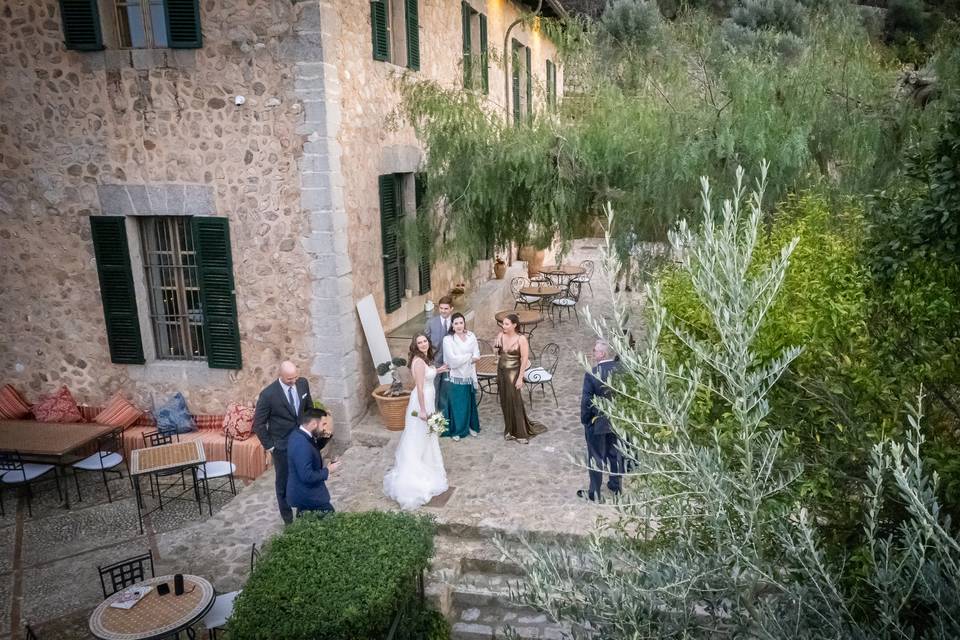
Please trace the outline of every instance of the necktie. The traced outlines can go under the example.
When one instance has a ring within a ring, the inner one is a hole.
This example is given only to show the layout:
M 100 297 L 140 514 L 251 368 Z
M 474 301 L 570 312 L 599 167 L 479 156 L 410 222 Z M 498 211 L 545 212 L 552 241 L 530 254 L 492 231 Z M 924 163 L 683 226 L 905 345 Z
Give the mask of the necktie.
M 292 387 L 287 387 L 287 394 L 288 400 L 293 411 L 296 416 L 297 413 L 297 408 L 292 390 Z

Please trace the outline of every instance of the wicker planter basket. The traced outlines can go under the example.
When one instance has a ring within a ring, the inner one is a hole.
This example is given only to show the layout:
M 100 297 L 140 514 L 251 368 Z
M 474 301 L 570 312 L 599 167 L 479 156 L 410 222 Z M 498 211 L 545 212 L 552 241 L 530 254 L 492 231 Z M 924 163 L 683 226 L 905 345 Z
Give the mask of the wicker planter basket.
M 409 400 L 410 394 L 407 390 L 404 395 L 394 397 L 385 394 L 389 391 L 390 385 L 380 385 L 371 393 L 376 401 L 385 428 L 392 431 L 400 431 L 404 429 L 405 425 L 405 411 Z

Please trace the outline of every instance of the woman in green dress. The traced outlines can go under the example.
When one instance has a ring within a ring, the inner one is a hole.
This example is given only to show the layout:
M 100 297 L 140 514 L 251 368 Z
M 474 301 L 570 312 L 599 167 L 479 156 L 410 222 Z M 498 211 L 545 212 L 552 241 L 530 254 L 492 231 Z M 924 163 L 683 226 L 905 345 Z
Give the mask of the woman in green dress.
M 496 338 L 495 345 L 500 354 L 498 365 L 497 378 L 500 400 L 505 423 L 504 438 L 524 444 L 528 443 L 530 438 L 548 430 L 544 425 L 528 418 L 522 398 L 524 376 L 529 366 L 529 347 L 527 338 L 519 333 L 519 317 L 515 314 L 508 314 L 501 323 L 501 331 Z
M 468 436 L 478 436 L 480 429 L 475 390 L 477 383 L 475 365 L 480 356 L 478 343 L 474 334 L 466 330 L 465 319 L 462 313 L 454 313 L 451 317 L 449 334 L 444 337 L 442 346 L 444 363 L 449 366 L 449 376 L 446 387 L 447 403 L 444 412 L 449 424 L 447 430 L 443 435 L 450 437 L 455 441 Z

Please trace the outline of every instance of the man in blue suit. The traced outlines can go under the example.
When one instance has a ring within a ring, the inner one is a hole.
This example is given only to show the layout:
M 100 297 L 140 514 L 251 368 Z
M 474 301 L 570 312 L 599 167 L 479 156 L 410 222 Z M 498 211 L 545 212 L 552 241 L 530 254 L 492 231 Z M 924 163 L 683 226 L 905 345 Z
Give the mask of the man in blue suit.
M 609 474 L 608 487 L 615 495 L 621 493 L 623 466 L 622 457 L 617 447 L 618 438 L 611 428 L 609 418 L 594 405 L 594 398 L 609 398 L 611 393 L 607 381 L 611 375 L 619 370 L 619 364 L 613 357 L 608 343 L 601 340 L 595 344 L 593 354 L 596 365 L 590 372 L 585 373 L 581 401 L 581 422 L 584 427 L 590 467 L 589 474 L 589 489 L 586 496 L 592 501 L 600 501 L 603 469 L 608 469 Z M 585 497 L 582 489 L 576 493 L 580 498 Z
M 340 465 L 336 459 L 325 467 L 320 451 L 329 441 L 332 435 L 332 427 L 329 422 L 322 419 L 327 415 L 325 411 L 311 407 L 304 409 L 304 424 L 290 434 L 287 449 L 289 471 L 287 480 L 286 497 L 290 506 L 296 508 L 298 516 L 307 511 L 334 512 L 325 482 L 331 474 L 336 473 Z

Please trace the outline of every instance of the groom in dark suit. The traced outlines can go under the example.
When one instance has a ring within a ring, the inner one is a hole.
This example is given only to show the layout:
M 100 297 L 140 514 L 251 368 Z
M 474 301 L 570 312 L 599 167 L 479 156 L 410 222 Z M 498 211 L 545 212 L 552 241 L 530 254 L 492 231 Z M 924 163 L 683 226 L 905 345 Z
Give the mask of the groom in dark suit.
M 449 334 L 451 320 L 450 320 L 453 310 L 452 297 L 443 295 L 438 301 L 437 307 L 439 314 L 432 317 L 427 323 L 425 329 L 425 334 L 435 350 L 434 365 L 438 367 L 444 364 L 443 359 L 443 338 Z M 435 378 L 436 400 L 436 409 L 441 412 L 445 410 L 447 402 L 446 389 L 448 374 L 445 372 L 437 374 Z
M 287 496 L 289 504 L 297 509 L 297 517 L 308 511 L 316 511 L 327 513 L 334 511 L 329 492 L 325 483 L 331 474 L 335 474 L 341 464 L 335 459 L 329 464 L 325 466 L 320 450 L 328 443 L 332 436 L 332 425 L 324 419 L 327 414 L 323 410 L 310 407 L 304 411 L 303 424 L 290 435 L 288 449 L 289 471 L 287 489 Z
M 609 418 L 594 405 L 594 398 L 610 398 L 610 389 L 606 383 L 612 373 L 618 371 L 620 363 L 613 359 L 609 345 L 604 341 L 597 341 L 593 354 L 597 365 L 589 372 L 585 373 L 581 401 L 581 422 L 584 427 L 588 453 L 589 471 L 589 489 L 586 496 L 592 501 L 600 500 L 601 489 L 604 469 L 608 469 L 609 473 L 608 488 L 616 495 L 621 492 L 621 475 L 623 471 L 623 459 L 617 447 L 618 438 L 611 428 Z M 584 498 L 584 490 L 579 490 L 576 495 Z
M 253 429 L 265 450 L 271 454 L 276 476 L 275 487 L 279 510 L 284 523 L 288 524 L 293 521 L 293 512 L 286 499 L 288 472 L 287 444 L 289 436 L 300 426 L 304 410 L 313 406 L 308 380 L 299 376 L 298 368 L 292 362 L 286 361 L 280 365 L 278 379 L 269 384 L 259 395 L 255 411 Z

